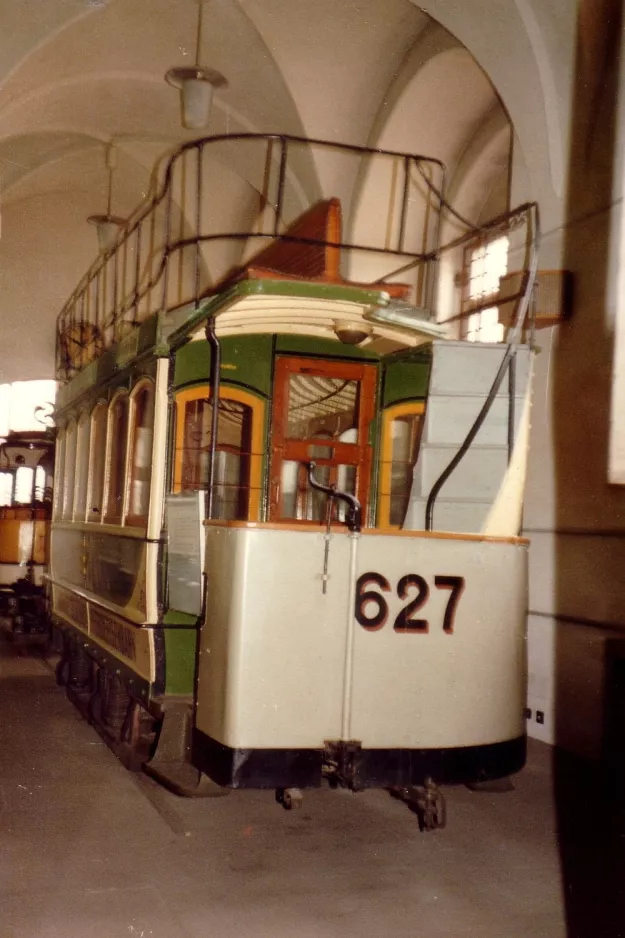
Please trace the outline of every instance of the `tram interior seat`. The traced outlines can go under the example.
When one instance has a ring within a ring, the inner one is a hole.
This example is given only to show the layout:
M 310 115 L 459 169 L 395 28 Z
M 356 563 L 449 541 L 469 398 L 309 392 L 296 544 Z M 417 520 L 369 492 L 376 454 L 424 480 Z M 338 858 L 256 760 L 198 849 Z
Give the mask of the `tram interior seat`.
M 254 256 L 242 267 L 236 268 L 228 274 L 219 289 L 226 285 L 252 279 L 301 280 L 338 285 L 371 288 L 371 284 L 359 283 L 343 279 L 340 272 L 340 264 L 342 232 L 342 212 L 339 198 L 332 198 L 316 203 L 288 227 L 282 235 Z M 381 283 L 377 285 L 397 301 L 407 299 L 411 289 L 410 285 L 399 283 Z M 306 243 L 306 238 L 311 241 L 316 243 Z

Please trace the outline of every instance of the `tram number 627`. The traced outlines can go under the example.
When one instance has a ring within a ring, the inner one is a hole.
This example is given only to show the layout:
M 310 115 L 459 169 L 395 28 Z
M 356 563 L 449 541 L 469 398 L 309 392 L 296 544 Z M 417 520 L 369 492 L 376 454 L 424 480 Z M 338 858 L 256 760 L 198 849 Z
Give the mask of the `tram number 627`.
M 368 631 L 377 631 L 383 628 L 389 618 L 389 605 L 383 593 L 391 592 L 391 586 L 387 578 L 377 572 L 366 572 L 359 577 L 356 584 L 355 605 L 355 616 L 358 623 Z M 393 625 L 395 631 L 401 633 L 429 633 L 429 623 L 427 619 L 413 617 L 426 605 L 430 595 L 430 588 L 427 581 L 421 575 L 409 573 L 399 579 L 396 589 L 398 597 L 402 600 L 408 599 L 412 589 L 416 590 L 416 594 L 396 615 Z M 434 575 L 434 588 L 441 590 L 449 590 L 449 596 L 443 618 L 443 631 L 448 634 L 453 633 L 455 616 L 459 600 L 464 590 L 466 580 L 462 577 Z M 382 592 L 366 588 L 375 584 Z

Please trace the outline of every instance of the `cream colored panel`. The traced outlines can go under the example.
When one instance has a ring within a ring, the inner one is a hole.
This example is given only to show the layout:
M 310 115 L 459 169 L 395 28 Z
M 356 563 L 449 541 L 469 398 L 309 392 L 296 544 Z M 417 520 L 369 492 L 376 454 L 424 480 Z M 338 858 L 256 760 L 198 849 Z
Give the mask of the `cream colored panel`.
M 519 544 L 381 535 L 333 534 L 330 544 L 327 593 L 322 593 L 324 534 L 319 532 L 210 525 L 207 529 L 206 569 L 208 580 L 207 614 L 201 637 L 197 723 L 198 729 L 232 748 L 320 748 L 330 739 L 357 739 L 367 748 L 437 748 L 485 744 L 510 739 L 523 734 L 526 686 L 525 633 L 527 547 Z M 422 577 L 429 596 L 411 618 L 428 620 L 427 630 L 410 621 L 405 630 L 395 628 L 417 591 L 412 585 L 399 597 L 400 579 L 409 573 Z M 360 603 L 361 622 L 357 621 L 356 576 L 378 575 L 360 588 L 381 597 Z M 458 592 L 455 620 L 445 614 L 453 597 L 451 584 Z M 369 622 L 381 605 L 384 613 L 374 629 Z M 351 546 L 355 568 L 350 572 Z
M 328 593 L 322 594 L 324 539 L 323 533 L 211 526 L 207 528 L 206 567 L 208 582 L 206 621 L 201 632 L 197 723 L 198 729 L 228 746 L 258 748 L 320 748 L 327 739 L 337 739 L 340 733 L 347 594 L 348 538 L 342 534 L 334 535 L 330 543 Z
M 384 593 L 373 584 L 365 587 L 382 595 L 388 607 L 387 622 L 375 632 L 356 626 L 351 736 L 368 748 L 437 748 L 481 745 L 513 738 L 523 734 L 526 689 L 525 630 L 527 547 L 513 544 L 430 539 L 366 536 L 360 540 L 359 571 L 381 573 L 391 588 Z M 401 632 L 394 627 L 401 612 L 417 595 L 417 587 L 411 586 L 402 600 L 398 595 L 398 582 L 405 574 L 418 574 L 425 582 L 428 595 L 423 605 L 412 613 L 413 620 L 427 620 L 427 629 Z M 452 598 L 452 590 L 435 584 L 436 577 L 463 577 L 464 587 L 457 602 L 452 632 L 444 629 L 445 612 Z M 373 616 L 376 606 L 372 603 L 365 616 Z
M 90 637 L 103 647 L 109 649 L 114 655 L 148 681 L 153 683 L 154 677 L 154 659 L 152 630 L 138 628 L 113 615 L 105 610 L 90 603 L 89 608 L 89 631 Z

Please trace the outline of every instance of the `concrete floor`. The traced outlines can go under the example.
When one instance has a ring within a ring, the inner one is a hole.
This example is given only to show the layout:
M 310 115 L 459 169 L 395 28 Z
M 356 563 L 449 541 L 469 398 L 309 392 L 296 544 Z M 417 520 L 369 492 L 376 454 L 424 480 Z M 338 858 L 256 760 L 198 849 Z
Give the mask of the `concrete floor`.
M 192 801 L 170 795 L 146 777 L 129 775 L 65 698 L 45 661 L 15 653 L 4 644 L 0 650 L 0 938 L 240 938 L 246 936 L 293 938 L 396 936 L 507 938 L 618 935 L 620 930 L 598 930 L 594 911 L 599 895 L 589 905 L 589 932 L 583 915 L 564 907 L 560 873 L 564 862 L 556 833 L 560 820 L 554 808 L 550 753 L 543 745 L 532 745 L 529 764 L 510 793 L 493 795 L 455 788 L 448 791 L 448 828 L 424 835 L 406 806 L 380 791 L 361 794 L 323 790 L 306 794 L 301 811 L 288 813 L 275 804 L 272 792 L 233 793 L 224 799 Z

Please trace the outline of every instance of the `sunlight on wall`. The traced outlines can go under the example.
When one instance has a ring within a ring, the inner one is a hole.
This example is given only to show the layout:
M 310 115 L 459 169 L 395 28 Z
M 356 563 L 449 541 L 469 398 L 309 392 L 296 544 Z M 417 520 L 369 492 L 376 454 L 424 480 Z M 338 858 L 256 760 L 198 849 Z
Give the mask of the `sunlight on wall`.
M 52 416 L 56 392 L 57 383 L 53 380 L 32 380 L 0 385 L 0 437 L 6 437 L 10 432 L 29 431 L 43 431 L 53 424 Z

